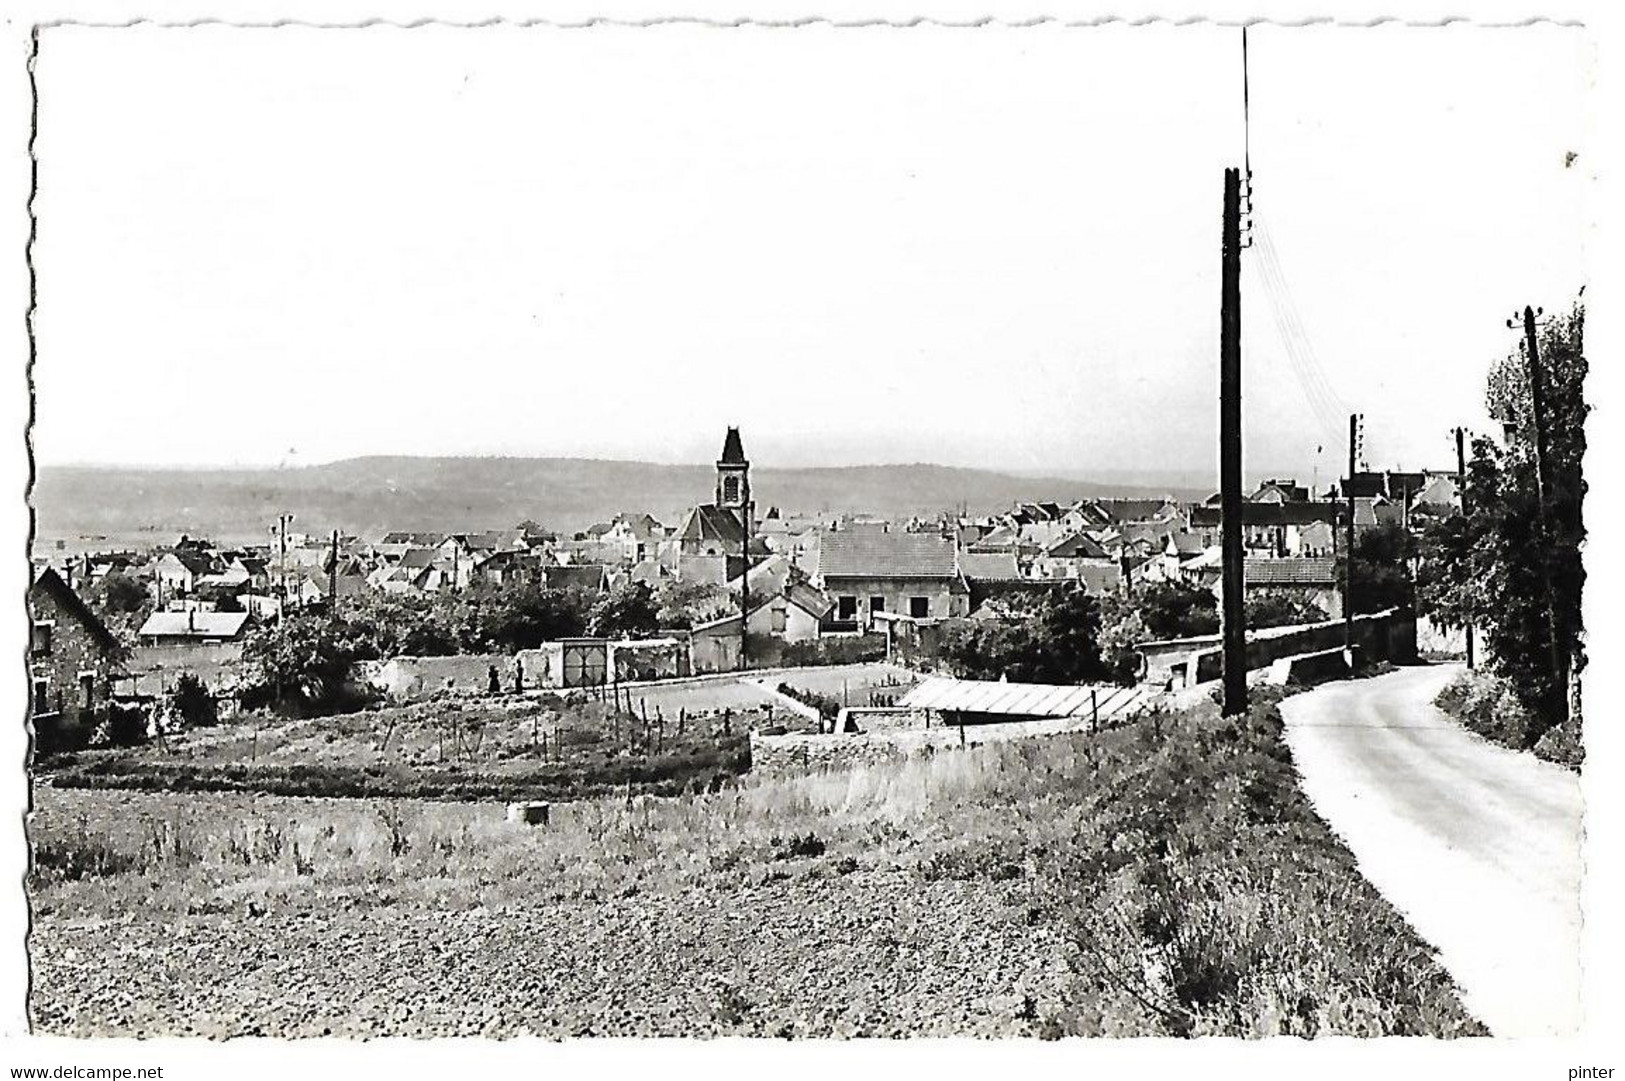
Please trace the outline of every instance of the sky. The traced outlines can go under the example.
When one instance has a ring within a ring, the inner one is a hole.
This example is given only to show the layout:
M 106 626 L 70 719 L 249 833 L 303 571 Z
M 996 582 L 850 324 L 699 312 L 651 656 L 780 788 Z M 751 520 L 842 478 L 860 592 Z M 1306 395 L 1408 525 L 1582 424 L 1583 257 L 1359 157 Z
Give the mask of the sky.
M 1216 473 L 1220 208 L 1224 168 L 1243 160 L 1239 31 L 1229 27 L 788 27 L 48 28 L 39 45 L 36 453 L 42 464 L 301 465 L 366 454 L 531 455 L 709 462 L 728 424 L 742 426 L 753 462 L 769 467 L 920 461 L 1058 475 Z M 1247 470 L 1331 479 L 1346 458 L 1347 412 L 1366 416 L 1365 459 L 1373 467 L 1451 467 L 1455 424 L 1485 430 L 1483 375 L 1514 343 L 1505 319 L 1524 304 L 1564 308 L 1583 285 L 1587 53 L 1581 31 L 1565 28 L 1262 28 L 1249 36 L 1255 243 L 1243 254 L 1244 408 Z

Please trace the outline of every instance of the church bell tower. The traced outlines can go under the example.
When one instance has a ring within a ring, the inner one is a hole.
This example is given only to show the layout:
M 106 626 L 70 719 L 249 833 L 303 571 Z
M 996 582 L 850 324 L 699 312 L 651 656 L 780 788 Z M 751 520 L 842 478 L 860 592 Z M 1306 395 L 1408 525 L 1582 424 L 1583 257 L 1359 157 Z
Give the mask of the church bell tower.
M 743 529 L 747 546 L 755 531 L 754 504 L 751 494 L 749 474 L 749 462 L 745 456 L 738 427 L 728 427 L 721 455 L 717 463 L 716 505 L 734 513 Z

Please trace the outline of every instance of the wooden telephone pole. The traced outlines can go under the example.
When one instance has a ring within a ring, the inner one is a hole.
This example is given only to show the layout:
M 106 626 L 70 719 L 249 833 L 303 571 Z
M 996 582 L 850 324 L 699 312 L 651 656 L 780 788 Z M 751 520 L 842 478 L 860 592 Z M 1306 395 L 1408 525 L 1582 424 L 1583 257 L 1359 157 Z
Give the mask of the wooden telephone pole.
M 1345 490 L 1346 511 L 1343 600 L 1345 631 L 1345 650 L 1351 671 L 1353 667 L 1354 634 L 1353 625 L 1354 608 L 1352 583 L 1354 567 L 1355 529 L 1355 501 L 1353 480 L 1357 469 L 1360 418 L 1358 414 L 1350 414 L 1349 421 L 1348 454 L 1348 469 Z
M 749 668 L 749 654 L 748 623 L 750 611 L 749 602 L 749 588 L 748 575 L 751 568 L 749 551 L 750 539 L 747 534 L 743 548 L 742 563 L 743 567 L 740 582 L 740 615 L 741 621 L 740 644 L 740 669 Z M 726 565 L 726 554 L 723 561 Z
M 1221 255 L 1220 386 L 1220 483 L 1222 520 L 1222 651 L 1223 715 L 1243 714 L 1247 707 L 1243 526 L 1241 397 L 1240 292 L 1241 231 L 1240 226 L 1240 169 L 1225 169 Z
M 1551 491 L 1545 405 L 1545 373 L 1540 365 L 1535 310 L 1527 305 L 1522 314 L 1533 429 L 1537 501 L 1537 530 L 1536 543 L 1541 553 L 1549 553 L 1555 540 L 1549 506 Z M 1569 700 L 1567 666 L 1565 662 L 1565 651 L 1559 643 L 1555 596 L 1552 583 L 1550 564 L 1543 561 L 1541 577 L 1543 586 L 1550 668 L 1555 687 L 1566 707 Z
M 1470 516 L 1470 505 L 1467 488 L 1465 464 L 1465 430 L 1461 427 L 1457 427 L 1454 432 L 1457 462 L 1457 483 L 1460 511 L 1465 522 Z M 1475 666 L 1475 653 L 1474 628 L 1470 618 L 1464 625 L 1465 658 L 1467 667 L 1472 670 Z

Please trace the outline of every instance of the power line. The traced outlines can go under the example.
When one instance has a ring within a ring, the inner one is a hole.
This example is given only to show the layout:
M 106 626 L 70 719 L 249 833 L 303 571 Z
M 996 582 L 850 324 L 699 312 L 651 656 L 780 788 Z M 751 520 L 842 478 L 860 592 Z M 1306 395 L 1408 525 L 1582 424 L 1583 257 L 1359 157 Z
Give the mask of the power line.
M 1342 436 L 1342 420 L 1347 414 L 1345 404 L 1327 379 L 1296 306 L 1276 249 L 1267 227 L 1261 222 L 1258 227 L 1258 263 L 1261 277 L 1284 348 L 1300 389 L 1324 434 L 1335 441 Z

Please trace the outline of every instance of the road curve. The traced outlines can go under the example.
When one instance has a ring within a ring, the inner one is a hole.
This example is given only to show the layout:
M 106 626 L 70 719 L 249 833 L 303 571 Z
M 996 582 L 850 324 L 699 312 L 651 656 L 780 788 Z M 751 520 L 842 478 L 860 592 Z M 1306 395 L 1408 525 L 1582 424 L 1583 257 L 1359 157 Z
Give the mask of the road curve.
M 1495 746 L 1468 732 L 1431 705 L 1435 696 L 1461 669 L 1450 665 L 1407 668 L 1374 678 L 1328 684 L 1282 702 L 1287 737 L 1310 800 L 1353 851 L 1364 874 L 1438 950 L 1441 962 L 1463 988 L 1467 1007 L 1499 1037 L 1573 1034 L 1580 1026 L 1580 889 L 1582 806 L 1578 776 L 1560 767 Z

